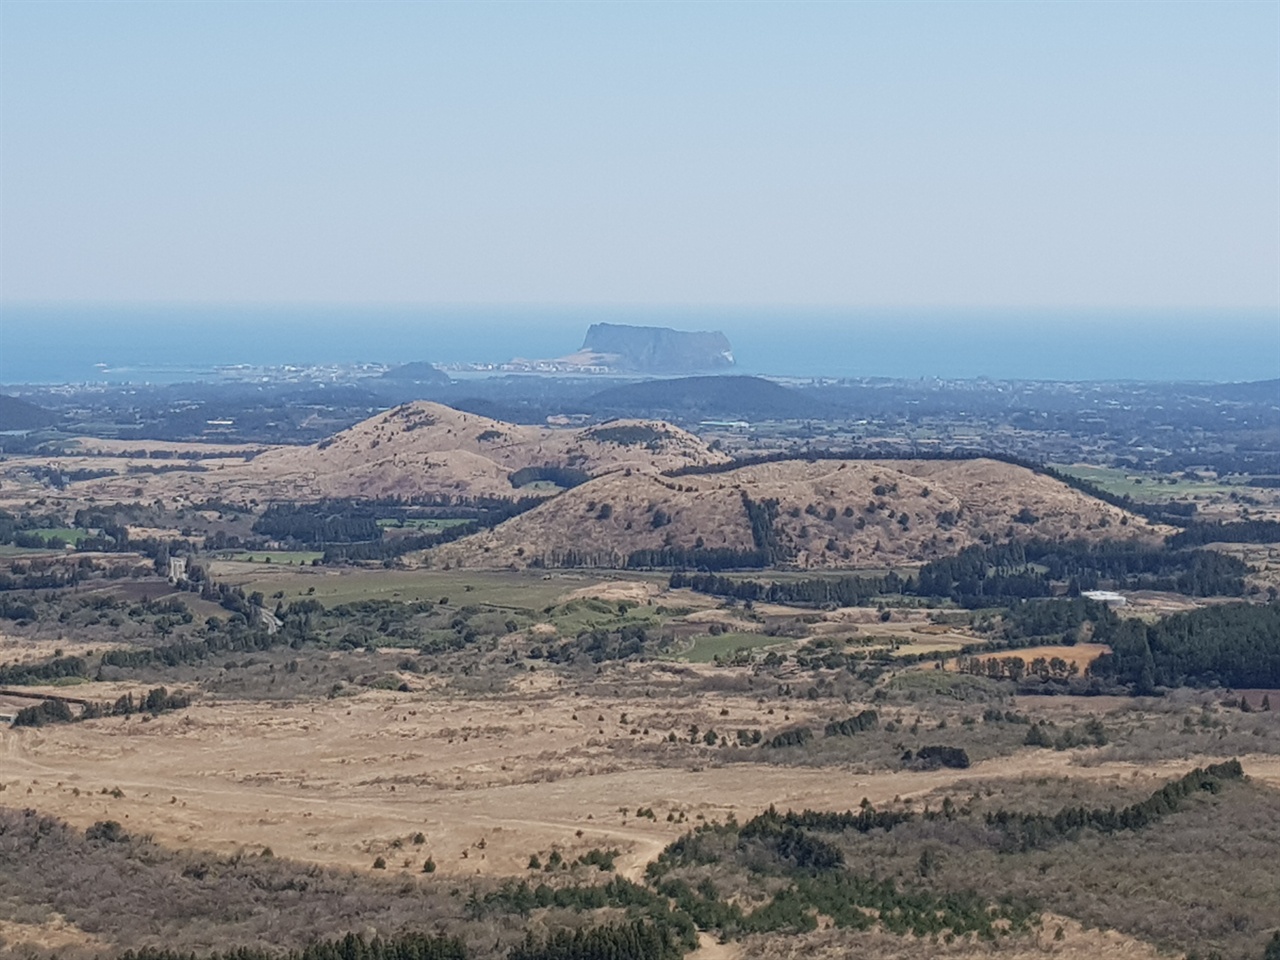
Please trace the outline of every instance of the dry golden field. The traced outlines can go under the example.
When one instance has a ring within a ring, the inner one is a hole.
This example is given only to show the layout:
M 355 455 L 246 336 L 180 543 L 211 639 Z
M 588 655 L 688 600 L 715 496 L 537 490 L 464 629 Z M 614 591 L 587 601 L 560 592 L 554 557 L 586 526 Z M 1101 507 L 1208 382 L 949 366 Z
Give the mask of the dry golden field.
M 876 803 L 943 792 L 973 780 L 1054 776 L 1163 780 L 1203 759 L 1078 766 L 1073 752 L 1020 750 L 963 770 L 855 772 L 854 764 L 805 768 L 762 763 L 746 750 L 687 751 L 662 741 L 694 724 L 729 728 L 774 722 L 754 697 L 727 693 L 669 698 L 576 695 L 553 680 L 535 674 L 500 699 L 372 691 L 348 698 L 297 703 L 209 702 L 155 718 L 109 718 L 73 725 L 0 732 L 0 801 L 36 807 L 81 826 L 111 818 L 170 843 L 221 852 L 269 847 L 280 857 L 363 868 L 381 853 L 393 863 L 429 851 L 445 874 L 520 874 L 530 854 L 555 848 L 574 853 L 607 845 L 622 849 L 621 870 L 631 876 L 689 825 L 665 821 L 669 811 L 689 821 L 748 817 L 768 806 L 838 810 L 853 808 L 865 797 Z M 1247 767 L 1254 778 L 1280 786 L 1280 759 L 1251 756 Z M 823 722 L 831 707 L 790 706 L 779 725 Z M 1101 702 L 1061 701 L 1077 719 L 1116 705 L 1100 697 Z M 76 695 L 118 696 L 126 687 L 111 684 L 107 689 L 75 688 Z M 420 830 L 427 836 L 421 851 L 408 847 L 408 838 Z M 638 807 L 653 807 L 658 819 L 635 818 Z M 401 869 L 417 871 L 421 857 Z
M 755 696 L 729 691 L 646 696 L 642 676 L 630 676 L 631 691 L 577 691 L 549 673 L 534 673 L 509 686 L 504 696 L 463 698 L 440 687 L 412 693 L 368 691 L 352 697 L 294 702 L 204 701 L 186 710 L 153 718 L 110 718 L 71 725 L 0 732 L 0 804 L 33 808 L 82 828 L 110 819 L 168 846 L 230 856 L 270 851 L 279 858 L 366 871 L 381 856 L 389 873 L 419 876 L 424 857 L 432 857 L 444 879 L 522 877 L 531 854 L 576 856 L 594 848 L 619 850 L 617 873 L 636 881 L 661 849 L 697 823 L 748 818 L 771 804 L 783 809 L 846 810 L 866 799 L 879 806 L 975 793 L 994 781 L 1033 785 L 1063 779 L 1143 793 L 1213 757 L 1080 763 L 1080 752 L 1019 749 L 960 770 L 859 770 L 856 761 L 803 767 L 766 761 L 755 751 L 666 744 L 667 735 L 690 727 L 820 724 L 833 707 L 803 701 L 768 708 Z M 756 937 L 721 945 L 706 935 L 691 960 L 864 956 L 883 958 L 918 956 L 925 945 L 874 931 L 861 933 L 821 930 L 802 937 Z M 957 944 L 930 957 L 1148 958 L 1158 955 L 1152 946 L 1120 933 L 1086 929 L 1075 921 L 1047 916 L 1040 935 L 990 950 Z M 59 915 L 35 923 L 5 922 L 0 933 L 12 946 L 93 949 L 96 939 Z M 1060 724 L 1108 714 L 1123 703 L 1114 699 L 1048 698 Z M 1280 757 L 1261 755 L 1242 758 L 1253 781 L 1280 790 Z M 882 707 L 884 716 L 908 724 L 916 709 Z M 114 697 L 125 687 L 90 685 L 75 692 Z M 716 668 L 688 667 L 684 678 L 717 674 Z M 636 816 L 637 808 L 653 808 L 654 818 Z
M 77 455 L 51 460 L 15 457 L 0 465 L 0 503 L 63 510 L 143 500 L 128 526 L 134 538 L 184 539 L 202 549 L 205 535 L 252 540 L 252 522 L 269 501 L 336 497 L 512 497 L 514 472 L 524 467 L 570 467 L 592 478 L 556 494 L 543 480 L 522 491 L 547 502 L 472 537 L 363 564 L 316 564 L 315 542 L 258 536 L 251 549 L 195 551 L 207 589 L 187 592 L 155 575 L 168 561 L 134 554 L 13 553 L 8 568 L 36 571 L 85 559 L 85 579 L 28 591 L 36 612 L 6 614 L 0 667 L 21 678 L 26 667 L 79 656 L 84 666 L 0 691 L 0 715 L 11 717 L 32 702 L 21 694 L 107 704 L 159 686 L 191 696 L 192 705 L 0 730 L 0 849 L 5 831 L 58 836 L 74 852 L 48 867 L 79 892 L 25 895 L 41 879 L 41 862 L 0 863 L 0 957 L 111 956 L 128 947 L 174 942 L 202 952 L 228 943 L 297 947 L 318 933 L 459 929 L 477 957 L 505 957 L 523 934 L 617 919 L 621 908 L 484 911 L 483 901 L 513 880 L 588 888 L 613 875 L 675 900 L 651 868 L 675 841 L 705 835 L 728 846 L 679 866 L 681 882 L 700 884 L 708 903 L 762 913 L 807 866 L 764 861 L 749 835 L 731 833 L 768 809 L 901 815 L 893 827 L 840 831 L 806 827 L 822 843 L 838 843 L 850 876 L 867 874 L 902 891 L 979 897 L 978 914 L 1023 896 L 1043 906 L 1031 932 L 984 941 L 894 934 L 880 916 L 868 930 L 841 928 L 816 906 L 805 906 L 809 928 L 700 925 L 692 960 L 1182 956 L 1202 933 L 1231 960 L 1256 960 L 1252 951 L 1280 882 L 1262 866 L 1280 851 L 1280 690 L 1170 689 L 1157 699 L 1122 695 L 1139 687 L 1085 676 L 1104 644 L 1056 642 L 1096 636 L 1094 620 L 1072 621 L 1071 632 L 1002 635 L 1018 613 L 889 591 L 844 609 L 757 604 L 669 587 L 669 571 L 625 571 L 633 550 L 755 549 L 750 508 L 773 504 L 770 524 L 787 566 L 730 575 L 784 581 L 829 571 L 909 575 L 921 563 L 965 548 L 1024 540 L 1119 540 L 1157 545 L 1169 530 L 1027 469 L 995 461 L 773 461 L 714 474 L 672 476 L 672 467 L 717 464 L 725 459 L 690 433 L 656 422 L 615 422 L 598 429 L 525 428 L 422 403 L 372 418 L 312 447 L 211 449 L 203 445 L 87 441 Z M 1001 847 L 992 812 L 1025 816 L 1138 804 L 1193 768 L 1239 757 L 1247 779 L 1197 796 L 1166 823 L 1120 835 L 1090 828 L 1044 849 Z M 194 934 L 148 903 L 166 904 L 161 887 L 215 870 L 250 891 Z M 980 658 L 1063 659 L 1077 668 L 1079 683 L 1025 687 L 954 671 L 962 646 L 992 643 Z M 1131 590 L 1121 615 L 1152 622 L 1229 599 Z M 1280 581 L 1274 545 L 1216 545 L 1254 565 L 1248 580 L 1258 600 Z M 140 930 L 111 917 L 115 900 L 99 900 L 94 871 L 110 872 Z M 32 469 L 114 470 L 55 490 L 33 479 Z M 319 918 L 287 903 L 314 880 Z M 138 471 L 141 451 L 168 449 L 160 470 Z M 126 839 L 86 835 L 114 822 Z M 616 851 L 600 872 L 589 857 Z

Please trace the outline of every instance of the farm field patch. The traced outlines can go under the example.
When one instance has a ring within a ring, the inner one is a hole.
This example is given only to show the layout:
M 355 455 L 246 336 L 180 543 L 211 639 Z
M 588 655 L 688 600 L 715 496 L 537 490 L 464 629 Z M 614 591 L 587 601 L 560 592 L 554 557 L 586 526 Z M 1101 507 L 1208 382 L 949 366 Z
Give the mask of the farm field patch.
M 696 663 L 711 663 L 718 657 L 728 658 L 739 650 L 756 650 L 769 647 L 795 644 L 793 640 L 765 635 L 758 633 L 730 632 L 715 636 L 711 635 L 694 637 L 689 649 L 676 654 L 676 658 Z
M 225 555 L 219 558 L 231 562 L 273 564 L 286 566 L 295 565 L 309 565 L 313 562 L 322 558 L 324 553 L 317 551 L 259 551 L 253 552 L 243 551 Z
M 1259 489 L 1249 487 L 1242 482 L 1234 481 L 1230 482 L 1208 479 L 1191 479 L 1181 476 L 1137 473 L 1120 469 L 1082 464 L 1052 464 L 1065 473 L 1091 482 L 1110 493 L 1152 503 L 1197 497 L 1226 496 L 1232 493 L 1262 493 Z
M 454 605 L 481 604 L 512 609 L 538 609 L 554 603 L 566 592 L 606 579 L 584 573 L 557 573 L 415 569 L 411 570 L 386 570 L 314 568 L 279 569 L 277 565 L 254 564 L 232 561 L 214 561 L 211 571 L 219 580 L 270 595 L 282 590 L 286 598 L 311 597 L 328 606 L 371 599 L 397 600 L 409 602 L 447 598 Z

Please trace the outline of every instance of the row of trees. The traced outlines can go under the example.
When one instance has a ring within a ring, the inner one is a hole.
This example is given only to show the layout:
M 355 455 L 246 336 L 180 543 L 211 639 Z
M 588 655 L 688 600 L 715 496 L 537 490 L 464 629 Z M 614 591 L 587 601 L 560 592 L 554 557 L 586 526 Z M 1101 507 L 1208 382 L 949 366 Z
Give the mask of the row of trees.
M 57 656 L 47 661 L 32 663 L 14 663 L 0 667 L 0 685 L 25 685 L 47 683 L 66 678 L 87 677 L 87 663 L 83 658 L 75 656 Z
M 530 509 L 543 501 L 538 497 L 504 498 L 500 497 L 450 498 L 446 496 L 411 502 L 381 499 L 334 499 L 311 503 L 280 503 L 269 506 L 253 525 L 255 533 L 303 547 L 325 548 L 336 559 L 383 559 L 451 540 L 490 527 Z M 433 518 L 472 521 L 427 533 L 386 538 L 378 520 L 409 521 L 422 518 L 426 509 Z
M 211 953 L 199 958 L 194 953 L 174 951 L 161 948 L 146 948 L 121 954 L 117 960 L 467 960 L 469 954 L 462 942 L 454 937 L 406 933 L 385 939 L 377 937 L 368 939 L 351 933 L 340 939 L 320 941 L 301 950 L 284 952 L 258 947 L 244 947 Z
M 153 715 L 172 710 L 184 709 L 190 705 L 190 697 L 180 692 L 169 692 L 165 687 L 157 687 L 135 701 L 131 693 L 125 694 L 112 704 L 89 701 L 84 703 L 81 713 L 77 715 L 71 709 L 67 700 L 60 698 L 47 699 L 38 704 L 19 710 L 13 721 L 14 727 L 39 727 L 47 724 L 76 722 L 108 716 L 129 716 L 137 712 Z
M 182 664 L 202 661 L 216 654 L 231 653 L 261 652 L 283 646 L 298 647 L 319 638 L 305 630 L 305 618 L 286 614 L 283 626 L 274 633 L 260 627 L 251 627 L 234 619 L 223 627 L 208 630 L 199 638 L 184 639 L 154 647 L 104 651 L 99 666 L 125 669 L 137 669 L 150 666 L 174 667 Z
M 1280 543 L 1280 521 L 1256 519 L 1242 521 L 1209 523 L 1194 523 L 1168 538 L 1167 542 L 1170 547 L 1181 548 L 1200 546 L 1211 543 Z
M 976 676 L 984 676 L 994 679 L 1007 679 L 1017 683 L 1028 677 L 1037 677 L 1042 681 L 1066 681 L 1074 678 L 1080 673 L 1077 663 L 1058 657 L 1037 657 L 1028 662 L 1021 657 L 1015 656 L 982 658 L 977 656 L 960 656 L 956 662 L 956 670 Z
M 665 546 L 660 548 L 644 549 L 631 552 L 627 557 L 626 566 L 630 569 L 660 569 L 681 568 L 712 571 L 738 569 L 763 569 L 775 563 L 775 557 L 766 549 L 741 550 L 724 547 L 718 548 Z
M 951 933 L 959 937 L 970 933 L 994 940 L 998 930 L 1025 930 L 1035 912 L 1028 903 L 992 902 L 975 891 L 938 892 L 858 873 L 847 866 L 841 846 L 813 832 L 889 830 L 918 818 L 907 811 L 877 813 L 866 803 L 860 812 L 840 814 L 805 812 L 780 814 L 773 808 L 739 827 L 736 823 L 703 825 L 669 845 L 650 866 L 647 875 L 658 891 L 674 899 L 679 909 L 726 937 L 763 932 L 799 933 L 817 928 L 816 914 L 829 918 L 839 928 L 868 929 L 878 924 L 892 933 L 922 937 Z M 713 883 L 705 879 L 692 886 L 677 874 L 681 869 L 725 862 L 735 863 L 753 874 L 773 875 L 789 881 L 767 902 L 748 913 L 739 904 L 721 898 Z M 924 816 L 935 820 L 945 814 L 937 812 Z
M 846 576 L 835 578 L 818 577 L 792 581 L 775 581 L 737 580 L 711 573 L 688 573 L 679 571 L 670 575 L 669 586 L 674 589 L 688 588 L 698 592 L 745 601 L 821 606 L 831 604 L 839 606 L 856 606 L 878 597 L 904 593 L 911 584 L 892 572 L 884 576 Z
M 780 813 L 773 807 L 740 826 L 736 822 L 703 824 L 671 843 L 647 869 L 648 888 L 615 877 L 605 885 L 555 887 L 514 883 L 467 905 L 474 917 L 498 909 L 526 914 L 537 908 L 626 909 L 636 917 L 631 931 L 563 933 L 542 941 L 528 938 L 519 959 L 668 956 L 664 953 L 635 953 L 641 944 L 677 952 L 692 946 L 693 924 L 731 938 L 754 932 L 802 932 L 816 927 L 815 915 L 828 917 L 836 927 L 865 929 L 878 925 L 892 933 L 922 937 L 949 934 L 993 939 L 1005 932 L 1028 929 L 1036 914 L 1032 904 L 1013 900 L 991 901 L 978 892 L 952 889 L 935 892 L 923 886 L 860 874 L 846 864 L 847 856 L 835 838 L 816 835 L 889 831 L 917 820 L 949 820 L 972 816 L 946 799 L 941 809 L 916 813 L 906 810 L 877 811 L 865 800 L 859 810 L 840 813 L 805 811 Z M 1105 833 L 1145 829 L 1183 806 L 1191 795 L 1217 792 L 1245 775 L 1237 760 L 1194 771 L 1159 788 L 1146 799 L 1121 809 L 1070 807 L 1053 814 L 998 810 L 985 816 L 985 826 L 1005 851 L 1012 851 L 1072 840 L 1088 829 Z M 723 896 L 702 868 L 714 864 L 742 867 L 750 874 L 777 877 L 784 882 L 769 900 L 751 911 Z M 698 871 L 696 882 L 680 874 L 688 867 Z M 922 856 L 921 877 L 929 876 Z M 539 953 L 550 946 L 559 952 Z
M 375 517 L 367 515 L 352 515 L 350 511 L 333 510 L 328 503 L 315 504 L 272 504 L 253 524 L 253 532 L 279 540 L 290 540 L 309 545 L 377 540 L 383 535 Z
M 770 564 L 787 559 L 789 555 L 778 539 L 776 533 L 775 522 L 778 515 L 779 503 L 777 499 L 769 498 L 759 501 L 754 501 L 744 492 L 742 496 L 742 502 L 750 525 L 754 548 L 768 555 Z
M 879 715 L 874 709 L 866 709 L 844 720 L 834 720 L 827 723 L 823 732 L 827 737 L 840 736 L 852 736 L 861 732 L 876 729 L 879 724 Z
M 593 927 L 572 931 L 560 930 L 544 938 L 536 938 L 530 932 L 523 943 L 508 953 L 508 960 L 678 960 L 686 953 L 686 945 L 681 942 L 676 931 L 667 926 L 635 919 L 630 923 Z
M 986 814 L 986 823 L 1004 836 L 1006 849 L 1025 850 L 1076 837 L 1085 829 L 1106 833 L 1143 829 L 1180 809 L 1187 798 L 1202 792 L 1218 794 L 1226 782 L 1243 780 L 1244 770 L 1237 759 L 1203 768 L 1197 768 L 1178 780 L 1168 783 L 1145 800 L 1120 809 L 1113 807 L 1103 808 L 1067 807 L 1054 815 L 1000 810 Z
M 781 814 L 772 806 L 745 824 L 741 829 L 749 835 L 754 832 L 767 832 L 775 827 L 787 827 L 837 833 L 854 832 L 865 834 L 877 830 L 890 830 L 901 824 L 916 819 L 915 814 L 907 810 L 877 810 L 865 799 L 858 811 L 835 812 L 806 810 L 797 812 L 789 810 Z
M 993 600 L 1053 596 L 1053 584 L 1067 581 L 1069 595 L 1096 588 L 1103 579 L 1123 589 L 1169 590 L 1193 596 L 1220 595 L 1241 596 L 1248 567 L 1240 559 L 1212 551 L 1153 548 L 1131 543 L 1105 542 L 1101 543 L 1034 541 L 994 547 L 971 546 L 954 556 L 931 561 L 919 569 L 914 588 L 916 595 L 947 597 L 967 607 L 991 605 Z
M 1152 548 L 1132 544 L 1034 541 L 993 547 L 972 546 L 955 555 L 924 563 L 914 578 L 903 578 L 892 572 L 884 576 L 817 577 L 794 581 L 770 582 L 736 580 L 706 572 L 673 574 L 669 585 L 736 599 L 795 604 L 854 606 L 888 594 L 948 599 L 970 609 L 1005 604 L 1010 601 L 1054 597 L 1059 583 L 1067 582 L 1067 595 L 1076 596 L 1106 580 L 1124 589 L 1159 589 L 1195 596 L 1242 596 L 1248 567 L 1237 558 L 1213 551 Z M 679 565 L 703 571 L 772 564 L 778 557 L 760 545 L 752 554 L 728 553 L 723 557 L 675 548 L 644 552 L 645 566 Z

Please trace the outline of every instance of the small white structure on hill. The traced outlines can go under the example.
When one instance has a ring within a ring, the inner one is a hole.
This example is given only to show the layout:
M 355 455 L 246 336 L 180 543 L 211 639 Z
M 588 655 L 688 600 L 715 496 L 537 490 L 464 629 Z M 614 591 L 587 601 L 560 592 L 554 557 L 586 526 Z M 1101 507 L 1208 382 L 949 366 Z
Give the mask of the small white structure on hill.
M 1121 594 L 1113 591 L 1099 590 L 1093 590 L 1089 591 L 1082 591 L 1081 595 L 1088 599 L 1104 603 L 1112 607 L 1121 607 L 1127 605 L 1127 598 Z
M 168 579 L 170 583 L 177 584 L 187 578 L 186 569 L 187 561 L 185 557 L 170 557 L 168 561 Z

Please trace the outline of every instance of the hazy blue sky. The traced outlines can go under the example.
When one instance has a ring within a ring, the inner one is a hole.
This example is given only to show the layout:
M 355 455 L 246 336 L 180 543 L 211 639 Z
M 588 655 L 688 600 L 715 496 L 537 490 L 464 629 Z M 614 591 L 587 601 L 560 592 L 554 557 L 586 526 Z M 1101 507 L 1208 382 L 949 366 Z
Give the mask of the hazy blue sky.
M 767 4 L 78 3 L 0 2 L 0 299 L 15 301 L 95 301 L 830 305 L 1277 309 L 1280 250 L 1280 5 L 1275 2 Z

